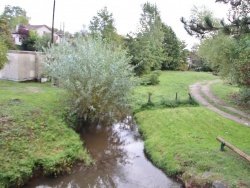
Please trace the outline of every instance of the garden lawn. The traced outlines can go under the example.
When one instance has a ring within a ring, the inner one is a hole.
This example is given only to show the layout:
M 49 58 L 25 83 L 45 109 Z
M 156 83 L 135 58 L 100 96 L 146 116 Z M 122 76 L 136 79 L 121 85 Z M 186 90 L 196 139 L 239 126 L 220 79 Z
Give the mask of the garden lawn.
M 147 101 L 147 92 L 153 93 L 152 97 L 153 107 L 148 110 L 140 107 L 139 101 L 135 106 L 137 108 L 134 115 L 139 127 L 141 133 L 145 142 L 145 150 L 154 164 L 165 171 L 169 175 L 174 177 L 179 176 L 185 181 L 188 180 L 193 181 L 200 187 L 210 184 L 214 181 L 217 180 L 232 187 L 250 187 L 250 164 L 226 147 L 226 152 L 220 152 L 220 143 L 215 139 L 218 135 L 241 150 L 250 155 L 250 128 L 225 118 L 211 111 L 204 107 L 193 107 L 189 106 L 174 108 L 162 108 L 159 104 L 163 95 L 174 99 L 176 91 L 182 99 L 185 97 L 189 90 L 189 86 L 196 82 L 207 81 L 218 78 L 207 73 L 185 72 L 163 72 L 160 77 L 161 83 L 157 86 L 140 86 L 135 93 L 135 98 L 144 95 L 143 100 L 140 101 L 143 106 Z
M 63 118 L 65 108 L 64 104 L 60 100 L 64 95 L 63 91 L 55 87 L 52 87 L 50 83 L 45 84 L 37 83 L 20 83 L 0 80 L 0 166 L 0 187 L 20 186 L 24 184 L 32 175 L 34 171 L 42 169 L 45 174 L 65 172 L 69 172 L 71 164 L 78 160 L 84 161 L 87 165 L 92 161 L 83 147 L 83 144 L 78 134 L 67 126 Z

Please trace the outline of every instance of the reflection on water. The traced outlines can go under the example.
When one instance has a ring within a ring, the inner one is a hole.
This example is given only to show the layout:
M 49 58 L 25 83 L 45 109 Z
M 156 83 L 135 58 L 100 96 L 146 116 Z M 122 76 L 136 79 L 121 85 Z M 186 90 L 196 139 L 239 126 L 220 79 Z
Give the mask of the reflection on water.
M 35 179 L 24 187 L 28 188 L 32 187 L 41 188 L 83 188 L 108 188 L 116 187 L 123 188 L 149 188 L 159 187 L 166 188 L 179 188 L 181 185 L 170 179 L 161 171 L 150 163 L 145 156 L 143 151 L 144 147 L 136 125 L 132 123 L 130 116 L 122 123 L 118 123 L 111 126 L 96 126 L 92 125 L 87 127 L 81 132 L 81 136 L 84 141 L 84 144 L 87 149 L 96 162 L 95 166 L 85 167 L 81 165 L 75 166 L 72 173 L 70 175 L 66 175 L 55 178 L 50 177 L 46 177 Z

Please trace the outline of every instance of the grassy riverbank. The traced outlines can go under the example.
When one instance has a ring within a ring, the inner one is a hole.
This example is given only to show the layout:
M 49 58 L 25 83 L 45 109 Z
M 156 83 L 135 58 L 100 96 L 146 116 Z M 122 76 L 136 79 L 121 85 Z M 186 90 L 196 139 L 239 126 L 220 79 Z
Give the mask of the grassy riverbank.
M 136 94 L 138 98 L 143 95 L 143 101 L 138 100 L 135 117 L 139 125 L 139 127 L 145 141 L 145 149 L 154 163 L 165 171 L 169 175 L 174 176 L 182 174 L 183 181 L 188 180 L 199 187 L 205 186 L 215 180 L 222 182 L 233 187 L 250 187 L 250 164 L 229 149 L 227 148 L 225 152 L 220 152 L 220 143 L 216 140 L 216 136 L 220 136 L 246 153 L 250 154 L 250 149 L 249 145 L 250 141 L 250 130 L 249 128 L 222 117 L 204 107 L 191 107 L 183 106 L 176 108 L 158 108 L 161 100 L 162 96 L 168 96 L 169 100 L 174 100 L 176 91 L 181 98 L 185 98 L 188 92 L 188 86 L 195 82 L 206 80 L 210 80 L 219 78 L 206 73 L 178 72 L 164 72 L 161 76 L 161 81 L 159 86 L 139 87 Z M 152 92 L 152 100 L 156 105 L 148 110 L 139 111 L 140 102 L 142 104 L 147 102 L 147 93 Z
M 68 128 L 63 119 L 63 115 L 65 107 L 59 100 L 63 95 L 62 90 L 52 87 L 50 83 L 46 84 L 34 83 L 18 83 L 10 81 L 6 81 L 0 80 L 0 167 L 0 187 L 9 187 L 15 185 L 21 185 L 31 177 L 34 171 L 42 169 L 45 174 L 53 173 L 57 174 L 63 171 L 70 171 L 70 165 L 77 160 L 83 160 L 86 164 L 90 163 L 90 159 L 83 147 L 79 135 L 74 132 L 71 128 Z

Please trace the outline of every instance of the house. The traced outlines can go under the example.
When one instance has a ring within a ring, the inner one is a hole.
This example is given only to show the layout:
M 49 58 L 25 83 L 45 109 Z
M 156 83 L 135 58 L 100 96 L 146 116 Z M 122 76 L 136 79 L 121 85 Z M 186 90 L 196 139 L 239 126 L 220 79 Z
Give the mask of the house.
M 29 32 L 31 30 L 32 30 L 36 31 L 39 36 L 42 36 L 47 33 L 50 34 L 51 34 L 52 31 L 51 30 L 48 26 L 44 25 L 29 25 L 25 26 L 17 26 L 15 30 L 12 31 L 12 37 L 16 45 L 21 45 L 22 43 L 23 38 L 22 37 L 22 33 L 20 33 L 20 27 L 22 27 L 22 30 Z M 62 37 L 60 36 L 56 33 L 54 33 L 54 40 L 56 43 L 60 43 L 62 41 Z

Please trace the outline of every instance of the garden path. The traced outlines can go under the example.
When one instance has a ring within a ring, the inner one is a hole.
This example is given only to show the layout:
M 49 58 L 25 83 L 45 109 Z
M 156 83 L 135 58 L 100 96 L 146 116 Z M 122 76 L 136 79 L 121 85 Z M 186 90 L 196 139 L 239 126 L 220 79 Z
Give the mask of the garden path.
M 212 80 L 214 81 L 206 82 L 198 82 L 190 86 L 190 91 L 194 98 L 200 102 L 201 104 L 202 105 L 227 118 L 235 121 L 246 126 L 250 127 L 250 114 L 244 112 L 236 109 L 232 107 L 228 106 L 213 95 L 210 91 L 210 85 L 219 81 L 221 80 Z M 214 103 L 222 107 L 220 109 L 215 106 Z M 230 111 L 235 114 L 237 114 L 238 115 L 234 115 L 230 113 L 226 112 L 226 111 Z M 225 109 L 227 110 L 225 111 L 222 110 Z M 209 100 L 205 99 L 208 98 Z

